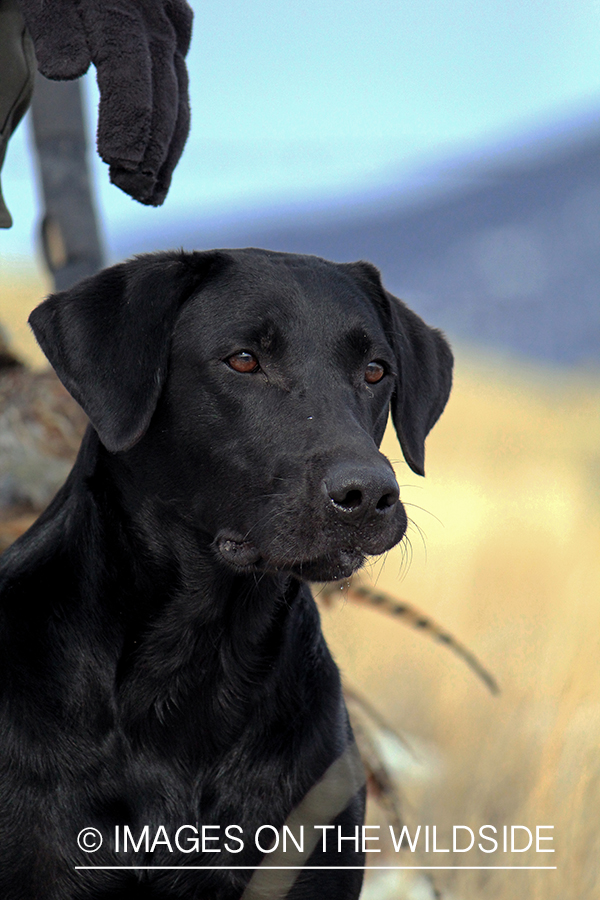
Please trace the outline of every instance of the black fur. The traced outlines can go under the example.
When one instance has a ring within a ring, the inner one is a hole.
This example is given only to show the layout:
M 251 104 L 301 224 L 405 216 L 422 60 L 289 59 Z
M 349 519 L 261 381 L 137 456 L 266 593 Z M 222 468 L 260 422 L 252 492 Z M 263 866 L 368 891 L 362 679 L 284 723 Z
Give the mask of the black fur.
M 115 854 L 110 847 L 115 825 L 128 824 L 134 834 L 163 825 L 171 837 L 181 824 L 241 825 L 247 838 L 263 823 L 278 827 L 352 740 L 337 671 L 322 637 L 317 610 L 305 581 L 347 578 L 369 554 L 380 554 L 402 539 L 407 521 L 391 466 L 378 450 L 390 407 L 408 465 L 422 473 L 425 437 L 444 407 L 450 388 L 452 357 L 443 337 L 382 288 L 377 271 L 367 264 L 338 265 L 317 258 L 250 250 L 147 255 L 113 267 L 44 302 L 30 317 L 35 335 L 64 383 L 92 421 L 68 481 L 39 520 L 3 557 L 0 569 L 0 896 L 9 900 L 104 900 L 108 898 L 238 900 L 252 872 L 226 867 L 259 864 L 261 856 L 249 839 L 240 854 L 187 854 L 166 852 Z M 351 900 L 359 895 L 363 872 L 306 870 L 296 879 L 289 900 Z M 221 871 L 75 871 L 75 865 L 221 865 Z M 362 865 L 362 853 L 317 851 L 310 865 Z M 87 855 L 77 848 L 77 834 L 86 826 L 98 828 L 106 840 L 99 852 Z M 336 820 L 349 835 L 362 820 L 364 797 L 359 793 Z M 233 370 L 230 358 L 239 351 L 253 352 L 260 367 L 250 374 Z M 386 372 L 378 383 L 365 382 L 365 367 L 376 359 Z

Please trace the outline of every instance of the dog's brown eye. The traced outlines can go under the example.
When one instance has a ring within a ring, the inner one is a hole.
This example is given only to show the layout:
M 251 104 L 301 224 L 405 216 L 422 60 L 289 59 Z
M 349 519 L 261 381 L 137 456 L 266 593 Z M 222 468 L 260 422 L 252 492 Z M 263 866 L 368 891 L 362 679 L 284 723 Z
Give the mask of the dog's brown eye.
M 376 361 L 372 361 L 367 366 L 365 370 L 365 381 L 371 384 L 379 382 L 385 376 L 385 370 L 383 365 Z
M 228 357 L 226 361 L 229 366 L 236 371 L 242 373 L 255 373 L 259 368 L 259 363 L 255 356 L 251 353 L 247 351 L 241 351 Z

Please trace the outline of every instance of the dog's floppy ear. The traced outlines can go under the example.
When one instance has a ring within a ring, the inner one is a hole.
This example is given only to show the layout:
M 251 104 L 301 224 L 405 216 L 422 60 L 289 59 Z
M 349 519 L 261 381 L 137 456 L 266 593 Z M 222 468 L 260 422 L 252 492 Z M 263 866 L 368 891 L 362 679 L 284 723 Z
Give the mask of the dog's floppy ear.
M 447 341 L 441 332 L 430 327 L 401 301 L 383 288 L 378 270 L 369 263 L 360 262 L 352 265 L 355 274 L 368 289 L 375 302 L 396 358 L 397 370 L 397 380 L 391 403 L 392 418 L 406 461 L 414 472 L 424 476 L 425 438 L 442 413 L 450 393 L 452 381 L 453 356 Z
M 174 252 L 141 256 L 104 270 L 68 290 L 52 295 L 32 312 L 29 321 L 38 342 L 64 385 L 86 413 L 106 448 L 112 452 L 129 449 L 142 437 L 148 427 L 167 373 L 171 334 L 182 303 L 228 263 L 229 257 L 220 251 L 192 253 Z
M 445 408 L 452 386 L 453 355 L 445 338 L 439 330 L 431 328 L 401 301 L 385 291 L 391 311 L 392 330 L 389 336 L 396 355 L 399 378 L 391 401 L 392 418 L 406 461 L 417 474 L 424 475 L 425 439 Z

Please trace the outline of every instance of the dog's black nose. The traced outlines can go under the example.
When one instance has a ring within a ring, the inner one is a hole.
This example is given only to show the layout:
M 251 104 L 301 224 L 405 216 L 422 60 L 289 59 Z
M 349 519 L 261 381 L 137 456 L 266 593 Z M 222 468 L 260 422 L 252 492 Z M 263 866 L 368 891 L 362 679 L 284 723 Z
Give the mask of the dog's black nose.
M 399 500 L 399 488 L 392 470 L 383 465 L 360 465 L 347 463 L 338 465 L 331 469 L 324 480 L 325 491 L 337 512 L 346 517 L 362 517 L 391 510 Z

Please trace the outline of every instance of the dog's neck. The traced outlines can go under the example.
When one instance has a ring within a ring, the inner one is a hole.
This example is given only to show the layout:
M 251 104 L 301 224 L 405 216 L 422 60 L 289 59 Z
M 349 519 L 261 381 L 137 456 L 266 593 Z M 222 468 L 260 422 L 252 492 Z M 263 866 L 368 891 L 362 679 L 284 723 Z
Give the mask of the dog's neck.
M 297 601 L 301 584 L 286 576 L 237 575 L 218 562 L 211 549 L 211 538 L 187 523 L 183 516 L 174 517 L 151 496 L 132 498 L 135 487 L 120 469 L 118 457 L 106 454 L 93 430 L 86 433 L 72 482 L 80 493 L 79 502 L 86 504 L 90 535 L 97 533 L 109 549 L 108 558 L 115 560 L 99 589 L 104 597 L 112 597 L 113 611 L 121 625 L 115 675 L 124 719 L 148 739 L 148 731 L 163 733 L 171 748 L 178 721 L 189 730 L 191 705 L 202 719 L 204 735 L 211 741 L 227 742 L 242 730 L 256 697 L 276 675 L 283 645 L 291 627 L 290 614 Z M 111 466 L 110 478 L 106 478 L 105 466 Z M 210 672 L 210 688 L 203 683 Z

